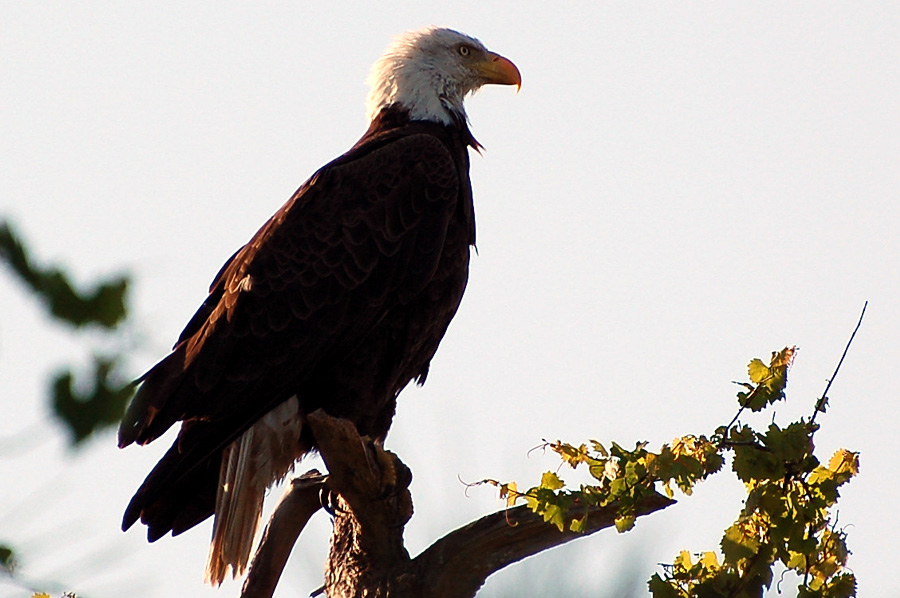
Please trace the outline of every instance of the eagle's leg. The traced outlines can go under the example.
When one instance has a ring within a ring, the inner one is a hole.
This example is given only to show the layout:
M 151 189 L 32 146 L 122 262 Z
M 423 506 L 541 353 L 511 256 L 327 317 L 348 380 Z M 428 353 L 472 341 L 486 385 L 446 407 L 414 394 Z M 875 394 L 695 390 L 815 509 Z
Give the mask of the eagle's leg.
M 383 449 L 380 443 L 360 436 L 353 422 L 330 416 L 320 410 L 307 416 L 307 421 L 315 438 L 318 449 L 329 471 L 328 485 L 339 507 L 335 511 L 331 550 L 326 567 L 326 594 L 330 596 L 356 596 L 355 588 L 378 588 L 371 596 L 383 596 L 389 578 L 379 576 L 401 569 L 411 560 L 403 544 L 403 528 L 412 516 L 412 502 L 408 487 L 411 477 L 409 469 L 392 453 Z

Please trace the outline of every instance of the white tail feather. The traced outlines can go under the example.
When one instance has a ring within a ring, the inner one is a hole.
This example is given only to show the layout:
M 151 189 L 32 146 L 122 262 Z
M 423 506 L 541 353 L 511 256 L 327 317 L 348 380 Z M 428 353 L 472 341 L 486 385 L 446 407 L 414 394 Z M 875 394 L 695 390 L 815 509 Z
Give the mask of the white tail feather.
M 285 477 L 293 468 L 295 461 L 304 455 L 299 448 L 298 441 L 302 426 L 297 397 L 293 397 L 268 413 L 223 451 L 216 502 L 214 526 L 206 573 L 206 582 L 212 585 L 221 585 L 230 569 L 234 578 L 241 576 L 247 568 L 255 537 L 260 523 L 265 495 L 268 488 Z

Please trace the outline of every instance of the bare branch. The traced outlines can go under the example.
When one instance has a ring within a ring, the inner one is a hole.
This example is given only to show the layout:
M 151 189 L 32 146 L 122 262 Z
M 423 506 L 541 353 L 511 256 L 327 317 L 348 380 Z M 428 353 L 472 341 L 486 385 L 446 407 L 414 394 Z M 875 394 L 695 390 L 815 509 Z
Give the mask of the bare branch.
M 268 523 L 254 557 L 241 594 L 241 598 L 271 598 L 294 545 L 306 524 L 321 506 L 320 493 L 325 487 L 326 477 L 314 469 L 298 477 L 293 479 L 283 495 Z
M 548 549 L 614 526 L 617 506 L 613 504 L 605 507 L 590 507 L 584 532 L 559 531 L 557 527 L 547 523 L 525 505 L 493 513 L 452 532 L 436 542 L 413 560 L 411 567 L 423 589 L 422 596 L 460 598 L 474 596 L 488 576 L 513 563 Z M 634 514 L 639 517 L 666 508 L 676 502 L 661 495 L 654 495 L 640 501 Z M 573 517 L 584 516 L 584 507 L 576 504 L 569 511 Z

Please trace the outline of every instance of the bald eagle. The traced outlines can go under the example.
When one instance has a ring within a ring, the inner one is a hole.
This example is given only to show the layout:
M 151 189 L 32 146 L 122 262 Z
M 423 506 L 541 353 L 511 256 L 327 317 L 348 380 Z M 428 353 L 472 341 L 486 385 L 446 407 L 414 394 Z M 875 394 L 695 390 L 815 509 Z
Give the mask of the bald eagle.
M 486 84 L 521 85 L 520 73 L 511 61 L 486 49 L 478 40 L 450 29 L 432 27 L 400 35 L 374 65 L 369 79 L 368 130 L 350 150 L 318 170 L 220 269 L 205 300 L 181 334 L 171 353 L 145 374 L 119 428 L 119 447 L 151 442 L 181 421 L 177 440 L 146 478 L 125 510 L 123 531 L 141 519 L 152 542 L 171 531 L 174 536 L 215 515 L 207 575 L 208 582 L 220 585 L 230 567 L 235 578 L 246 569 L 267 488 L 285 477 L 296 461 L 317 448 L 303 416 L 318 409 L 353 422 L 361 434 L 383 440 L 390 427 L 398 394 L 412 379 L 423 384 L 431 361 L 460 303 L 467 282 L 470 248 L 476 240 L 467 148 L 480 148 L 468 127 L 463 98 Z

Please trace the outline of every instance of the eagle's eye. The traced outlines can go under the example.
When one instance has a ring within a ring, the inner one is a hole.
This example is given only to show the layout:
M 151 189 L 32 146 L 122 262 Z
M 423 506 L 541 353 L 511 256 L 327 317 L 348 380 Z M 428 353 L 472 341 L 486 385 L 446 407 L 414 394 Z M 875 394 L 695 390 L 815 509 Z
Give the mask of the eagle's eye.
M 460 55 L 464 57 L 468 57 L 470 55 L 471 51 L 470 47 L 464 44 L 463 44 L 459 46 L 458 51 Z

